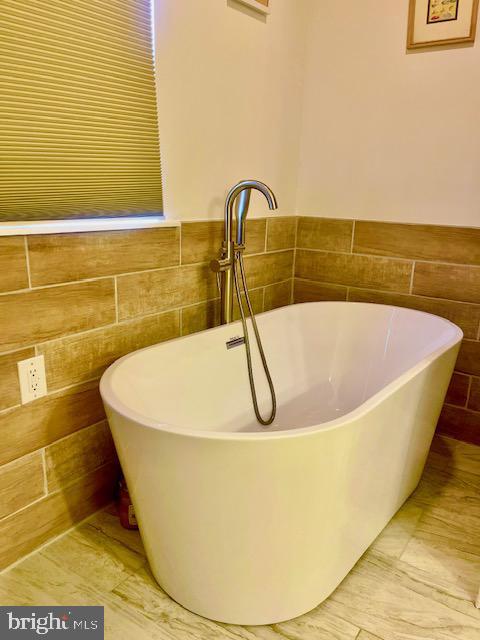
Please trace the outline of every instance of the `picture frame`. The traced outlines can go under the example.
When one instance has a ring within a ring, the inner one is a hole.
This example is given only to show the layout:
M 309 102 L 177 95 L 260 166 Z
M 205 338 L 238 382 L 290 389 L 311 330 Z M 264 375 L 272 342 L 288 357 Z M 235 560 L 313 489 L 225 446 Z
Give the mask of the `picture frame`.
M 409 9 L 407 44 L 407 49 L 414 49 L 466 43 L 473 43 L 475 39 L 479 4 L 479 0 L 410 0 Z

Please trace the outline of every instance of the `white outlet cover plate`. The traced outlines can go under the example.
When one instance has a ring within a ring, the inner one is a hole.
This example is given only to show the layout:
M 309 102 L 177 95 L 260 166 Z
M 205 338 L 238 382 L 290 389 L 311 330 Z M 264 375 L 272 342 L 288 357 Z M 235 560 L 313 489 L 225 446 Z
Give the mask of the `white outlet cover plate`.
M 46 376 L 45 371 L 44 356 L 40 355 L 17 362 L 20 387 L 21 399 L 22 404 L 28 403 L 41 397 L 47 394 Z

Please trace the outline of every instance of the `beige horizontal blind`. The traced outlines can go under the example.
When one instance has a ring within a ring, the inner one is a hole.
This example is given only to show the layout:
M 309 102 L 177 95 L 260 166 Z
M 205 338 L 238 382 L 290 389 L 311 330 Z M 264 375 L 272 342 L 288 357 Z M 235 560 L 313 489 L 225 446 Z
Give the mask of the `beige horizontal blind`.
M 0 219 L 9 220 L 143 214 L 162 212 L 162 195 L 151 25 L 151 0 L 0 0 Z

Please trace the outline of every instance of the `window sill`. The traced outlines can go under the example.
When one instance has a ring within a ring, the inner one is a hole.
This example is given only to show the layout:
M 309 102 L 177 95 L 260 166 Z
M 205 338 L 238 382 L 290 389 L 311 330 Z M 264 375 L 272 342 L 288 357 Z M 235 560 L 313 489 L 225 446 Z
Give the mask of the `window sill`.
M 129 217 L 105 218 L 92 218 L 60 220 L 17 221 L 5 222 L 0 222 L 0 236 L 15 236 L 72 233 L 95 231 L 108 231 L 151 228 L 162 227 L 176 227 L 180 226 L 180 222 L 176 220 L 168 220 L 161 216 L 133 216 Z

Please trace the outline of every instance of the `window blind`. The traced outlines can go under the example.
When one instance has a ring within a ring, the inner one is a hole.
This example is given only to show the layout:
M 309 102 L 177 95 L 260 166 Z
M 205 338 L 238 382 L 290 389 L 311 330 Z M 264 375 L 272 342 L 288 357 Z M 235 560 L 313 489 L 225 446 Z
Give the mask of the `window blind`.
M 151 0 L 0 0 L 0 220 L 17 220 L 158 214 L 162 212 L 162 193 L 151 22 Z

